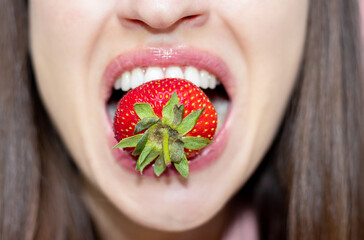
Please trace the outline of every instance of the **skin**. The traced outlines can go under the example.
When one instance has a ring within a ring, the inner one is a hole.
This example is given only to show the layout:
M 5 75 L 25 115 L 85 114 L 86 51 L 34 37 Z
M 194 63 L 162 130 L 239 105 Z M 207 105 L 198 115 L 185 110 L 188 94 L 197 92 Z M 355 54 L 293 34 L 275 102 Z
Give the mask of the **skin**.
M 308 4 L 307 0 L 256 1 L 252 0 L 234 1 L 212 0 L 208 1 L 176 0 L 159 1 L 145 0 L 107 0 L 103 1 L 91 0 L 68 1 L 60 0 L 30 0 L 30 26 L 31 52 L 38 88 L 47 110 L 67 147 L 84 176 L 85 188 L 83 195 L 101 233 L 106 239 L 121 238 L 139 239 L 135 232 L 145 231 L 152 238 L 167 239 L 172 236 L 197 237 L 206 236 L 206 232 L 211 232 L 209 238 L 221 236 L 223 221 L 230 217 L 227 209 L 236 209 L 227 204 L 236 192 L 243 186 L 259 164 L 273 140 L 291 93 L 300 64 L 304 44 Z M 228 145 L 217 161 L 201 171 L 194 172 L 186 182 L 177 177 L 166 179 L 141 178 L 126 171 L 115 162 L 107 138 L 109 127 L 105 124 L 104 103 L 100 97 L 100 86 L 106 65 L 117 55 L 130 50 L 151 46 L 162 46 L 166 44 L 177 46 L 187 45 L 210 52 L 224 60 L 231 72 L 235 81 L 230 121 L 226 123 L 233 129 L 228 136 Z M 200 15 L 196 18 L 183 18 L 192 15 Z

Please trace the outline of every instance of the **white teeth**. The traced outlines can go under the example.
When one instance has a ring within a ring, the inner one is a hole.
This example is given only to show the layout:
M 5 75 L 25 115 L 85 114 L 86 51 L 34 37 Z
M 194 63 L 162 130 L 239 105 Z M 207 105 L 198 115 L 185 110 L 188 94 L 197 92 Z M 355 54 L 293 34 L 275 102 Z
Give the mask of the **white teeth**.
M 200 72 L 200 87 L 204 89 L 208 88 L 209 83 L 208 79 L 209 75 L 209 73 L 203 70 L 201 71 Z
M 181 67 L 176 66 L 172 66 L 165 69 L 160 67 L 148 67 L 148 68 L 144 70 L 141 68 L 136 68 L 131 71 L 127 71 L 123 73 L 119 79 L 115 82 L 114 86 L 115 90 L 120 89 L 123 91 L 128 91 L 129 89 L 133 89 L 141 85 L 146 82 L 166 78 L 178 78 L 185 79 L 191 82 L 197 86 L 207 90 L 207 88 L 214 89 L 220 83 L 214 75 L 209 73 L 205 70 L 198 70 L 197 68 L 190 66 L 185 67 L 184 72 L 183 72 Z
M 164 74 L 162 69 L 159 67 L 149 67 L 145 73 L 144 82 L 147 82 L 155 80 L 162 79 L 164 78 Z
M 166 70 L 165 77 L 168 78 L 184 78 L 183 72 L 182 71 L 180 67 L 168 67 Z
M 133 89 L 143 84 L 144 82 L 144 74 L 142 69 L 140 68 L 136 68 L 132 71 L 131 76 L 131 88 Z
M 209 73 L 208 83 L 209 83 L 208 85 L 210 86 L 207 86 L 211 89 L 215 89 L 217 82 L 216 77 L 214 75 L 210 74 Z
M 113 102 L 109 104 L 108 104 L 107 108 L 109 116 L 110 116 L 110 119 L 114 119 L 115 114 L 116 112 L 117 106 L 117 102 Z
M 187 67 L 185 70 L 185 79 L 189 81 L 198 86 L 199 86 L 200 79 L 199 75 L 199 71 L 196 68 L 192 67 Z
M 212 99 L 212 103 L 217 113 L 218 118 L 217 125 L 217 130 L 215 131 L 219 131 L 225 121 L 226 117 L 227 117 L 228 111 L 230 105 L 230 101 L 227 98 L 217 95 Z
M 114 88 L 115 89 L 117 90 L 121 88 L 121 77 L 120 77 L 115 81 Z
M 121 90 L 124 91 L 128 91 L 131 87 L 131 75 L 129 71 L 125 72 L 124 72 L 121 78 Z

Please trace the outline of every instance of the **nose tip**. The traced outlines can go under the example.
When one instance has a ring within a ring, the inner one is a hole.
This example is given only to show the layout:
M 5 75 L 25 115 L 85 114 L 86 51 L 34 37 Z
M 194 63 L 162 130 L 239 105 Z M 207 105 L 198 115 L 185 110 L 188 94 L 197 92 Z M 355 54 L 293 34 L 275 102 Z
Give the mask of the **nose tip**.
M 208 1 L 178 0 L 131 0 L 129 1 L 120 1 L 124 2 L 123 6 L 119 6 L 119 16 L 122 20 L 145 25 L 155 30 L 166 30 L 171 28 L 175 25 L 180 22 L 187 21 L 191 21 L 202 15 L 206 14 L 206 4 L 202 3 Z M 125 2 L 129 2 L 126 6 Z
M 157 1 L 150 6 L 143 7 L 139 7 L 137 13 L 138 15 L 136 19 L 143 22 L 150 27 L 156 29 L 166 29 L 172 26 L 184 16 L 185 11 L 180 9 L 176 9 L 176 7 L 172 7 L 172 4 L 162 3 Z

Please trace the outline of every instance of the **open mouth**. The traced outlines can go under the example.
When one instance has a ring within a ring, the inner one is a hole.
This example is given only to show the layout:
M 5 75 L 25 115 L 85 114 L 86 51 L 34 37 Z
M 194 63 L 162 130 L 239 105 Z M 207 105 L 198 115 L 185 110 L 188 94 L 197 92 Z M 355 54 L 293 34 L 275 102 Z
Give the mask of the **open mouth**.
M 147 82 L 167 78 L 173 78 L 184 79 L 193 83 L 202 89 L 204 93 L 208 96 L 216 111 L 218 118 L 218 123 L 216 132 L 213 143 L 204 148 L 199 155 L 189 161 L 191 171 L 198 170 L 214 161 L 220 155 L 224 148 L 227 137 L 231 98 L 229 93 L 232 89 L 233 83 L 226 67 L 221 60 L 207 53 L 185 48 L 150 48 L 145 50 L 141 50 L 119 56 L 110 63 L 105 72 L 105 77 L 104 96 L 106 104 L 106 110 L 110 127 L 115 114 L 117 105 L 119 101 L 128 91 L 137 87 Z M 136 159 L 120 149 L 114 149 L 113 152 L 117 160 L 120 164 L 133 172 L 140 174 L 135 169 Z M 172 168 L 168 168 L 162 176 L 168 176 L 175 175 L 176 171 Z M 143 176 L 154 176 L 152 168 L 146 168 L 143 173 Z M 110 148 L 118 142 L 110 136 Z

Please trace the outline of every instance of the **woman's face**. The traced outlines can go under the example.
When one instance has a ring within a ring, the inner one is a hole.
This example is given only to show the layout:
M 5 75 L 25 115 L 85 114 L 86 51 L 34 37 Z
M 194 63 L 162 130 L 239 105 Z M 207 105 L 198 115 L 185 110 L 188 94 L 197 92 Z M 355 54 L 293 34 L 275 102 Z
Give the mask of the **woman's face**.
M 32 58 L 39 90 L 48 112 L 78 167 L 90 183 L 98 189 L 124 214 L 139 224 L 162 230 L 187 230 L 210 220 L 244 184 L 258 166 L 276 133 L 291 93 L 300 64 L 304 43 L 308 4 L 308 0 L 284 0 L 272 1 L 238 0 L 182 1 L 174 0 L 162 1 L 140 0 L 86 0 L 73 1 L 55 0 L 30 0 L 30 33 Z M 221 126 L 215 142 L 205 149 L 205 157 L 200 164 L 191 165 L 191 173 L 187 180 L 177 176 L 163 176 L 159 178 L 137 174 L 125 166 L 126 161 L 112 146 L 117 142 L 113 138 L 110 112 L 115 111 L 109 100 L 113 84 L 117 80 L 105 78 L 105 71 L 110 71 L 109 65 L 119 54 L 125 58 L 118 63 L 125 71 L 140 67 L 145 72 L 150 66 L 159 67 L 160 59 L 165 60 L 162 72 L 170 66 L 177 66 L 183 71 L 189 66 L 202 70 L 210 70 L 222 82 L 228 97 L 215 88 L 212 92 L 211 99 L 217 110 Z M 226 66 L 226 72 L 218 71 Z

